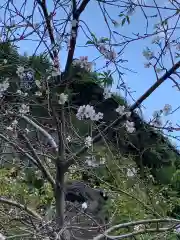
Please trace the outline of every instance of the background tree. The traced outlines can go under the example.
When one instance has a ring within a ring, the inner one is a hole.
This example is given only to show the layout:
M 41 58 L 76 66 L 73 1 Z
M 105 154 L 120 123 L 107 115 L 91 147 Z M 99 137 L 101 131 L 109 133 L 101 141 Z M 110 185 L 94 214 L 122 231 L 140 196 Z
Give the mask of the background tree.
M 28 239 L 93 239 L 102 239 L 106 237 L 110 239 L 137 238 L 149 239 L 149 233 L 155 233 L 157 238 L 176 239 L 179 221 L 170 212 L 178 203 L 179 152 L 165 136 L 168 132 L 180 130 L 178 126 L 174 126 L 168 122 L 161 124 L 162 117 L 177 111 L 167 104 L 155 113 L 148 123 L 141 114 L 142 103 L 161 85 L 169 79 L 179 90 L 179 40 L 178 36 L 179 24 L 179 2 L 170 0 L 167 6 L 153 0 L 150 4 L 139 1 L 95 1 L 103 18 L 108 31 L 108 37 L 96 36 L 83 18 L 83 14 L 91 1 L 85 0 L 81 2 L 71 1 L 66 2 L 38 0 L 32 2 L 27 1 L 16 4 L 12 1 L 5 1 L 1 7 L 2 14 L 1 59 L 1 128 L 0 132 L 2 159 L 1 179 L 2 185 L 0 201 L 2 203 L 1 238 Z M 128 46 L 144 39 L 152 39 L 152 44 L 143 50 L 143 54 L 147 61 L 145 67 L 154 69 L 156 80 L 142 96 L 132 103 L 133 98 L 132 93 L 125 83 L 123 75 L 131 71 L 122 55 Z M 132 24 L 132 13 L 141 11 L 145 19 L 144 33 L 132 33 L 130 37 L 122 34 L 121 30 L 113 31 L 112 26 Z M 103 57 L 106 61 L 97 62 L 96 70 L 92 69 L 96 60 L 91 61 L 85 56 L 76 59 L 75 51 L 83 32 L 85 37 L 84 46 L 94 47 L 99 54 L 98 59 Z M 23 41 L 29 42 L 29 40 L 36 43 L 33 56 L 25 54 L 21 56 L 14 45 L 18 42 L 21 48 Z M 77 197 L 84 199 L 75 204 L 67 203 L 67 179 L 70 180 Z M 122 91 L 122 95 L 113 94 L 109 89 L 114 83 L 112 79 L 116 79 L 117 85 Z M 97 185 L 108 192 L 110 199 L 103 208 L 105 198 L 103 190 L 93 190 Z M 82 179 L 92 188 L 74 185 L 74 180 Z M 112 18 L 111 9 L 117 9 L 118 6 L 119 23 Z M 64 64 L 60 53 L 67 57 Z M 172 219 L 166 217 L 171 214 Z M 152 24 L 156 23 L 153 29 Z

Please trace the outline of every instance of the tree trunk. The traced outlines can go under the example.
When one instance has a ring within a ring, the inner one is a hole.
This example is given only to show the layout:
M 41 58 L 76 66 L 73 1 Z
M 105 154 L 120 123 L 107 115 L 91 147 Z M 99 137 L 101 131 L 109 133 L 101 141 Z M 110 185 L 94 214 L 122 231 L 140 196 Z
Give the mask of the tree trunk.
M 64 180 L 65 174 L 63 170 L 63 166 L 62 165 L 57 163 L 56 170 L 56 184 L 55 195 L 56 213 L 56 220 L 58 228 L 62 228 L 64 223 L 64 219 L 65 203 L 64 184 Z

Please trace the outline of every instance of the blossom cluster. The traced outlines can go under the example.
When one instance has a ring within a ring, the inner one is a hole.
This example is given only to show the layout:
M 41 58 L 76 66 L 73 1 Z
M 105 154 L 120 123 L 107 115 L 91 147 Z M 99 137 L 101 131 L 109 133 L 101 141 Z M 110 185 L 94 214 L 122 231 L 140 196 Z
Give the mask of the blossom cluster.
M 62 105 L 64 105 L 66 101 L 67 103 L 68 99 L 68 95 L 63 93 L 62 92 L 59 96 L 59 98 L 58 103 Z
M 145 229 L 145 226 L 143 224 L 139 224 L 139 225 L 134 226 L 134 231 L 136 231 L 137 232 Z
M 79 67 L 84 69 L 89 72 L 92 70 L 92 64 L 93 66 L 92 62 L 88 62 L 88 58 L 89 57 L 85 56 L 86 57 L 82 56 L 78 59 L 75 59 L 72 64 L 74 65 L 72 66 L 79 66 Z
M 127 111 L 125 111 L 125 106 L 123 106 L 119 105 L 119 106 L 116 110 L 117 113 L 121 116 L 126 115 L 126 117 L 130 117 L 131 116 L 131 112 Z M 127 131 L 127 132 L 132 133 L 135 131 L 135 126 L 134 122 L 127 120 L 126 120 L 125 124 L 124 124 Z
M 11 123 L 11 125 L 6 128 L 7 130 L 12 131 L 16 129 L 18 122 L 16 119 Z
M 107 160 L 103 157 L 100 158 L 99 162 L 97 162 L 96 158 L 93 156 L 87 156 L 85 162 L 89 167 L 94 167 L 95 168 L 101 166 L 99 165 L 104 165 L 106 161 Z
M 103 93 L 104 99 L 108 99 L 112 97 L 112 93 L 109 89 L 105 88 Z
M 137 172 L 135 168 L 130 169 L 129 167 L 127 170 L 127 176 L 130 177 L 134 177 L 135 176 Z
M 158 111 L 154 111 L 153 116 L 153 120 L 151 122 L 154 126 L 158 127 L 162 126 L 162 121 L 163 123 L 162 118 L 162 113 L 165 117 L 166 116 L 170 114 L 172 110 L 172 106 L 168 104 L 165 104 L 163 109 Z
M 82 105 L 84 106 L 80 106 L 76 115 L 76 116 L 79 120 L 88 119 L 92 120 L 93 121 L 98 121 L 102 119 L 103 119 L 103 113 L 99 112 L 96 115 L 96 113 L 93 106 L 87 105 Z
M 29 111 L 29 106 L 25 104 L 23 104 L 20 106 L 19 113 L 21 114 L 25 114 L 29 113 L 30 109 Z
M 0 97 L 2 97 L 4 92 L 9 88 L 9 84 L 8 79 L 7 77 L 3 83 L 0 83 Z
M 0 240 L 5 240 L 7 238 L 2 234 L 0 232 Z
M 149 48 L 145 48 L 147 49 L 143 50 L 143 55 L 148 61 L 152 59 L 153 59 L 154 55 L 154 54 Z
M 25 97 L 29 94 L 27 93 L 25 93 L 20 90 L 17 90 L 16 94 L 20 95 L 21 96 Z
M 92 146 L 92 142 L 93 142 L 91 137 L 89 136 L 85 138 L 85 145 L 88 149 L 89 148 Z
M 105 45 L 106 44 L 100 43 L 98 46 L 100 53 L 104 55 L 106 59 L 111 60 L 109 61 L 114 61 L 116 57 L 116 52 L 113 50 L 108 50 Z

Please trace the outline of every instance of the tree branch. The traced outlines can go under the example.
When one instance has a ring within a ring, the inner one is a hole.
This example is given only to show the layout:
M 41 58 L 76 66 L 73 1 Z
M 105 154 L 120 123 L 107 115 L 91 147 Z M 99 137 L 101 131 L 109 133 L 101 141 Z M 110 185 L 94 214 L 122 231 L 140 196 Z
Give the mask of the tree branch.
M 10 140 L 2 134 L 0 134 L 0 138 L 1 138 L 7 142 L 15 148 L 19 150 L 21 154 L 25 155 L 34 165 L 38 167 L 38 165 L 34 158 L 29 154 L 22 148 Z
M 13 206 L 25 211 L 26 212 L 30 215 L 36 218 L 41 221 L 42 221 L 42 219 L 40 215 L 31 209 L 21 204 L 16 202 L 16 201 L 11 200 L 1 197 L 0 198 L 0 202 L 6 204 Z
M 119 224 L 111 227 L 104 232 L 103 234 L 99 234 L 98 236 L 94 237 L 94 239 L 92 240 L 99 240 L 104 238 L 105 236 L 112 240 L 115 239 L 121 239 L 131 237 L 135 235 L 144 234 L 150 232 L 162 232 L 171 230 L 175 227 L 163 228 L 159 228 L 147 229 L 135 232 L 130 233 L 117 236 L 108 236 L 108 235 L 110 232 L 118 230 L 124 228 L 136 226 L 142 224 L 162 223 L 171 223 L 176 224 L 176 225 L 180 223 L 180 220 L 167 218 L 168 219 L 159 219 L 143 220 L 131 222 Z
M 55 189 L 55 182 L 49 171 L 44 167 L 42 163 L 40 158 L 38 156 L 35 150 L 27 137 L 23 134 L 21 134 L 22 137 L 25 141 L 28 147 L 32 154 L 38 165 L 38 167 L 41 171 L 46 179 L 49 181 L 52 186 L 53 189 Z
M 171 74 L 175 73 L 176 71 L 180 66 L 180 61 L 178 62 L 168 71 L 152 85 L 138 100 L 130 107 L 131 112 L 132 111 L 134 110 L 141 105 L 141 103 L 149 97 L 161 84 L 171 76 Z
M 66 78 L 69 71 L 70 67 L 72 63 L 75 50 L 76 43 L 77 39 L 78 29 L 78 23 L 76 26 L 72 26 L 71 32 L 73 32 L 73 36 L 71 36 L 70 43 L 70 45 L 67 59 L 65 69 L 65 76 Z M 87 5 L 90 1 L 91 0 L 83 0 L 79 8 L 76 11 L 76 0 L 72 0 L 72 5 L 73 11 L 72 9 L 73 20 L 79 21 L 79 18 L 81 14 L 85 9 Z
M 51 18 L 54 16 L 49 15 L 48 12 L 46 4 L 46 1 L 44 0 L 43 1 L 37 0 L 37 2 L 41 8 L 43 12 L 46 24 L 50 39 L 52 45 L 55 45 L 55 40 L 53 32 L 53 29 L 51 25 Z M 55 64 L 55 67 L 59 69 L 59 63 L 57 62 L 58 56 L 57 50 L 53 49 L 53 57 L 51 53 L 50 54 L 51 57 Z
M 55 141 L 51 135 L 45 130 L 37 124 L 32 120 L 27 117 L 28 116 L 23 115 L 19 115 L 19 117 L 23 118 L 24 120 L 30 124 L 40 132 L 41 132 L 41 134 L 45 136 L 48 140 L 48 141 L 51 146 L 55 151 L 57 154 L 58 150 L 58 147 Z

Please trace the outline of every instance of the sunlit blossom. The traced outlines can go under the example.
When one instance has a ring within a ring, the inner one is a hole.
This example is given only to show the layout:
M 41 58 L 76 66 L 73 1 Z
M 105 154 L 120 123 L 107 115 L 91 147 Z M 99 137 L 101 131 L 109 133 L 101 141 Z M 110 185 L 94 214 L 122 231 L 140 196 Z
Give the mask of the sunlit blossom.
M 92 146 L 92 138 L 89 136 L 85 138 L 85 146 L 88 148 Z
M 58 104 L 59 102 L 59 104 L 64 105 L 65 103 L 65 101 L 66 103 L 68 99 L 68 95 L 63 93 L 62 92 L 59 96 Z
M 103 119 L 103 113 L 100 112 L 96 113 L 93 106 L 87 105 L 82 105 L 84 106 L 80 106 L 76 115 L 76 116 L 79 120 L 88 119 L 89 119 L 93 121 L 98 121 L 102 119 Z
M 25 114 L 29 113 L 30 109 L 29 111 L 29 106 L 25 104 L 22 104 L 19 110 L 19 113 L 24 114 Z

